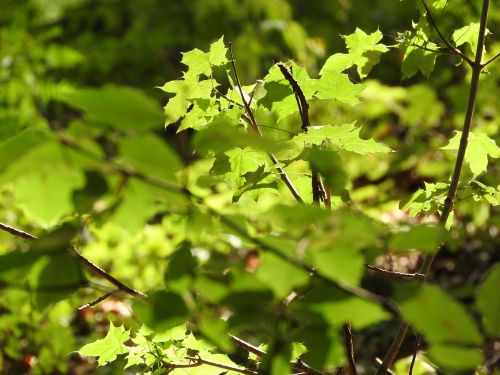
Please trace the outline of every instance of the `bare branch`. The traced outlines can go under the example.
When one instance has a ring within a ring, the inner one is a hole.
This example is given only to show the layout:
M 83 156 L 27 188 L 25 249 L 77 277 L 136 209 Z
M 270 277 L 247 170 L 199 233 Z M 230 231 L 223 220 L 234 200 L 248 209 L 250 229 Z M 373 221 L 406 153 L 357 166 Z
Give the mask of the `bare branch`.
M 260 357 L 264 357 L 267 353 L 261 349 L 233 335 L 229 335 L 236 346 Z M 325 374 L 321 371 L 313 368 L 308 365 L 304 362 L 299 359 L 290 363 L 295 371 L 302 371 L 306 375 L 322 375 Z
M 416 339 L 414 350 L 411 361 L 409 371 L 409 375 L 413 375 L 413 371 L 416 359 L 417 351 L 418 353 L 421 337 L 421 335 L 417 334 Z
M 68 250 L 71 255 L 75 257 L 88 269 L 95 274 L 107 280 L 114 285 L 120 290 L 125 292 L 133 296 L 144 298 L 148 297 L 144 294 L 131 288 L 126 285 L 118 280 L 78 252 L 78 251 L 73 244 Z M 31 234 L 4 224 L 0 222 L 0 229 L 9 233 L 15 236 L 27 239 L 35 240 L 38 238 Z
M 357 375 L 357 372 L 355 364 L 354 351 L 352 333 L 352 331 L 350 323 L 345 323 L 343 326 L 344 339 L 346 355 L 348 362 L 347 371 L 348 375 Z
M 23 231 L 12 227 L 3 223 L 0 223 L 0 230 L 2 230 L 11 234 L 18 237 L 26 239 L 35 239 L 38 238 L 34 236 L 29 233 Z
M 112 295 L 116 293 L 120 289 L 116 289 L 114 290 L 109 292 L 92 301 L 81 306 L 76 310 L 81 311 L 94 306 L 103 301 Z
M 487 65 L 491 63 L 495 60 L 500 56 L 500 52 L 499 52 L 491 58 L 485 62 L 484 62 L 481 64 L 481 68 L 483 68 L 487 66 Z
M 394 271 L 386 270 L 372 265 L 366 264 L 366 268 L 370 269 L 370 270 L 378 272 L 388 277 L 414 280 L 412 279 L 420 280 L 424 280 L 426 279 L 426 275 L 422 273 L 406 273 Z
M 247 375 L 258 375 L 258 373 L 254 371 L 247 369 L 237 367 L 228 365 L 213 361 L 204 359 L 202 357 L 198 356 L 196 357 L 185 357 L 189 360 L 190 360 L 194 361 L 193 365 L 198 366 L 199 366 L 203 364 L 208 365 L 230 371 L 236 372 Z M 178 368 L 178 366 L 176 365 L 171 365 L 171 368 Z M 188 367 L 184 365 L 183 367 Z M 193 367 L 195 366 L 190 366 Z

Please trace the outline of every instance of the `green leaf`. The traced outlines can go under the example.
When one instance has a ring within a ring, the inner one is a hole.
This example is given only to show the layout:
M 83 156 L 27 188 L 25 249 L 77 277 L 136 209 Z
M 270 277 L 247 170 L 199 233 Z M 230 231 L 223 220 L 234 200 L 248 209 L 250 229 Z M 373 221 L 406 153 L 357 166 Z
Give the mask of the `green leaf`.
M 479 287 L 476 293 L 476 303 L 477 309 L 481 312 L 484 326 L 490 335 L 494 337 L 500 337 L 500 300 L 498 297 L 498 289 L 500 285 L 500 264 L 493 266 L 484 280 Z
M 320 99 L 330 99 L 337 100 L 343 103 L 353 106 L 359 103 L 358 95 L 364 90 L 365 85 L 361 84 L 355 84 L 351 82 L 346 74 L 340 73 L 333 70 L 325 70 L 320 78 L 313 82 L 313 86 L 316 91 L 315 96 Z
M 457 47 L 467 43 L 470 45 L 471 51 L 472 53 L 476 53 L 477 49 L 477 44 L 480 26 L 479 22 L 473 22 L 468 25 L 455 30 L 452 35 L 452 39 Z M 487 29 L 487 33 L 489 33 Z
M 487 170 L 488 162 L 488 157 L 497 158 L 500 156 L 500 149 L 496 144 L 494 140 L 490 138 L 485 134 L 470 132 L 468 139 L 468 144 L 465 155 L 465 162 L 469 165 L 474 177 Z M 449 150 L 458 150 L 462 133 L 463 132 L 456 131 L 456 133 L 446 146 L 445 146 L 440 149 Z
M 418 331 L 422 332 L 427 340 L 432 343 L 466 345 L 480 345 L 482 341 L 481 335 L 476 325 L 463 306 L 451 298 L 435 285 L 414 283 L 408 283 L 398 286 L 396 296 L 397 300 L 400 304 L 403 318 L 414 326 Z
M 269 286 L 277 298 L 281 299 L 286 297 L 295 288 L 301 286 L 307 283 L 309 279 L 309 273 L 293 265 L 274 254 L 264 251 L 261 255 L 259 265 L 256 274 L 256 278 Z
M 320 75 L 322 75 L 328 71 L 339 73 L 343 72 L 352 66 L 356 64 L 356 56 L 350 54 L 336 53 L 328 58 L 320 71 Z
M 317 251 L 313 250 L 307 252 L 307 258 L 311 259 L 311 263 L 324 275 L 332 280 L 351 284 L 355 285 L 359 285 L 364 271 L 364 258 L 360 252 L 355 249 L 348 247 L 341 247 L 333 245 L 331 247 Z
M 110 327 L 106 337 L 84 346 L 77 352 L 84 356 L 92 356 L 97 357 L 99 366 L 103 366 L 107 363 L 112 362 L 121 354 L 127 353 L 128 351 L 124 344 L 130 337 L 130 332 L 123 327 L 124 326 L 115 327 L 110 320 Z
M 147 326 L 156 331 L 160 331 L 172 328 L 185 322 L 188 318 L 189 311 L 182 297 L 178 294 L 171 291 L 157 291 L 150 294 L 148 299 L 147 304 L 141 301 L 134 305 L 134 310 Z
M 169 100 L 167 104 L 164 108 L 166 117 L 166 125 L 176 122 L 180 117 L 184 116 L 192 104 L 196 99 L 205 99 L 209 100 L 212 92 L 218 85 L 216 81 L 212 79 L 200 80 L 198 76 L 189 75 L 184 77 L 184 79 L 176 80 L 165 83 L 160 89 L 168 93 L 174 94 L 175 96 Z
M 413 25 L 414 30 L 399 35 L 400 42 L 399 47 L 404 51 L 403 60 L 401 66 L 401 70 L 403 74 L 403 79 L 412 77 L 420 71 L 425 77 L 429 77 L 430 73 L 433 71 L 436 59 L 438 55 L 435 51 L 438 50 L 438 46 L 435 44 L 429 41 L 426 33 L 427 25 L 425 18 L 418 23 Z
M 317 148 L 315 147 L 310 150 L 309 155 L 309 160 L 311 168 L 319 173 L 325 178 L 327 185 L 331 188 L 333 195 L 338 195 L 342 194 L 348 182 L 348 178 L 347 174 L 342 167 L 342 162 L 338 152 L 330 150 Z
M 455 372 L 463 372 L 468 370 L 471 371 L 476 368 L 484 362 L 484 357 L 480 349 L 450 345 L 431 345 L 427 352 L 431 360 L 441 368 L 444 369 Z
M 226 64 L 228 61 L 226 56 L 227 54 L 227 50 L 228 50 L 225 46 L 223 38 L 225 37 L 221 36 L 217 41 L 211 44 L 210 49 L 208 53 L 208 58 L 211 65 L 218 66 Z
M 448 190 L 448 184 L 444 183 L 437 183 L 435 184 L 425 183 L 425 189 L 419 189 L 408 198 L 400 202 L 400 210 L 410 210 L 409 215 L 410 217 L 414 217 L 422 213 L 431 214 L 437 212 L 443 206 Z
M 364 155 L 371 153 L 383 153 L 390 152 L 391 149 L 381 144 L 377 143 L 372 139 L 367 140 L 360 138 L 360 133 L 361 127 L 356 127 L 354 121 L 353 123 L 336 126 L 325 125 L 325 126 L 312 126 L 307 133 L 302 133 L 294 137 L 292 141 L 302 144 L 304 143 L 309 144 L 320 145 L 327 140 L 340 149 L 342 149 Z
M 199 322 L 198 327 L 205 338 L 206 338 L 212 343 L 225 352 L 231 352 L 235 349 L 229 335 L 229 328 L 227 322 L 217 317 L 212 316 L 206 311 L 202 316 L 200 323 Z
M 67 298 L 74 292 L 85 285 L 85 280 L 82 267 L 80 263 L 77 259 L 67 252 L 62 252 L 53 255 L 47 256 L 40 260 L 29 276 L 34 293 L 34 300 L 38 308 L 43 309 L 52 304 Z
M 188 71 L 186 72 L 185 77 L 190 76 L 196 76 L 202 74 L 206 76 L 211 76 L 212 66 L 218 66 L 226 64 L 228 61 L 226 57 L 227 49 L 224 44 L 223 38 L 222 36 L 219 40 L 211 44 L 209 52 L 206 53 L 198 49 L 194 49 L 188 52 L 182 53 L 182 58 L 181 62 L 188 67 Z
M 268 152 L 275 152 L 280 150 L 287 144 L 284 142 L 277 142 L 258 135 L 251 129 L 244 129 L 238 128 L 236 121 L 225 113 L 214 118 L 206 127 L 205 125 L 195 136 L 193 140 L 194 148 L 200 152 L 205 153 L 209 151 L 218 152 L 224 152 L 237 147 L 242 148 L 251 147 L 257 150 L 262 150 Z
M 337 288 L 326 286 L 316 285 L 312 290 L 294 304 L 294 308 L 296 308 L 300 311 L 306 311 L 320 314 L 329 325 L 338 327 L 349 320 L 355 329 L 362 329 L 380 322 L 386 320 L 390 319 L 390 314 L 386 312 L 383 308 L 376 303 L 354 296 Z
M 346 43 L 346 45 L 349 51 L 349 55 L 352 55 L 356 65 L 358 73 L 361 79 L 365 78 L 371 70 L 380 60 L 380 55 L 388 51 L 388 47 L 383 44 L 379 43 L 384 35 L 378 30 L 370 34 L 366 34 L 363 30 L 356 28 L 355 32 L 348 36 L 343 37 Z
M 85 88 L 79 89 L 67 95 L 64 99 L 66 103 L 85 112 L 86 115 L 89 120 L 100 122 L 111 125 L 121 129 L 148 129 L 157 127 L 161 125 L 163 120 L 162 111 L 156 102 L 148 97 L 141 91 L 137 89 L 121 86 L 107 85 L 101 88 Z
M 423 224 L 421 225 L 417 225 L 392 234 L 388 243 L 389 248 L 394 251 L 403 251 L 416 250 L 426 252 L 435 252 L 443 239 L 444 233 L 444 228 L 439 225 L 433 225 Z
M 81 170 L 76 168 L 72 163 L 68 162 L 64 149 L 56 143 L 47 142 L 29 153 L 11 167 L 5 176 L 9 176 L 9 172 L 12 172 L 14 195 L 17 203 L 23 209 L 27 216 L 45 226 L 52 225 L 65 214 L 73 211 L 72 196 L 73 191 L 83 186 L 85 179 Z
M 118 143 L 119 155 L 116 159 L 121 165 L 135 169 L 143 173 L 175 181 L 174 173 L 180 168 L 182 164 L 177 155 L 168 145 L 165 141 L 151 134 L 146 134 L 133 137 L 121 138 Z
M 191 252 L 191 244 L 183 241 L 171 256 L 164 276 L 166 285 L 172 290 L 176 292 L 181 293 L 189 288 L 196 266 L 196 261 Z

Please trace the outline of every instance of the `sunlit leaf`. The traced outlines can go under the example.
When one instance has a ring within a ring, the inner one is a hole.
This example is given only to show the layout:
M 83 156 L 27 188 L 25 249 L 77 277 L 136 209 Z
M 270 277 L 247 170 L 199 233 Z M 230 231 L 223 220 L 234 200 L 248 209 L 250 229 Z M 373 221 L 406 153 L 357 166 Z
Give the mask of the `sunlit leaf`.
M 124 344 L 130 337 L 130 333 L 122 326 L 115 327 L 111 321 L 110 323 L 110 327 L 106 337 L 89 344 L 85 345 L 77 351 L 82 355 L 97 357 L 98 363 L 101 366 L 113 361 L 121 354 L 127 353 L 127 350 Z
M 465 155 L 465 160 L 468 164 L 474 176 L 475 177 L 481 173 L 486 171 L 488 164 L 488 155 L 492 158 L 498 158 L 500 155 L 500 148 L 496 145 L 495 141 L 485 134 L 470 132 L 468 139 L 468 144 Z M 456 130 L 456 133 L 446 146 L 445 146 L 440 149 L 449 150 L 458 150 L 462 133 L 462 132 Z

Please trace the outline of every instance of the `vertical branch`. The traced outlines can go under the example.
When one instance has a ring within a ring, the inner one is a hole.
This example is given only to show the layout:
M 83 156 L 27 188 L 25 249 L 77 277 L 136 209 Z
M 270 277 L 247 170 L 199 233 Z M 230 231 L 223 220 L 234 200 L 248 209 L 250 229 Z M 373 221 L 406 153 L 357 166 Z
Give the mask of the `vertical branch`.
M 461 137 L 454 168 L 446 200 L 439 220 L 442 225 L 446 223 L 452 211 L 467 147 L 472 121 L 477 93 L 480 73 L 484 66 L 481 61 L 484 47 L 484 40 L 486 32 L 489 4 L 489 0 L 483 0 L 479 32 L 475 57 L 472 66 L 472 73 L 470 86 L 468 100 Z M 375 375 L 384 375 L 392 364 L 406 336 L 409 326 L 407 323 L 403 322 L 387 353 L 382 363 L 378 369 Z M 434 254 L 429 254 L 425 258 L 420 272 L 427 276 L 431 270 L 434 258 Z M 426 3 L 422 0 L 425 7 L 427 8 Z
M 349 375 L 357 375 L 357 372 L 355 364 L 354 351 L 353 340 L 352 335 L 352 331 L 350 323 L 345 323 L 343 326 L 344 339 L 346 354 L 347 362 L 348 360 L 347 373 Z
M 293 76 L 287 66 L 282 63 L 278 63 L 277 65 L 281 72 L 292 88 L 296 99 L 302 124 L 301 128 L 306 134 L 310 126 L 309 111 L 309 105 L 305 96 L 305 95 L 298 82 Z M 313 203 L 319 205 L 320 201 L 326 202 L 327 196 L 322 180 L 318 172 L 313 167 L 312 170 L 312 180 L 311 180 L 313 196 Z
M 243 90 L 240 82 L 235 63 L 235 61 L 232 49 L 232 44 L 230 41 L 229 45 L 230 55 L 230 60 L 234 75 L 237 87 L 241 97 L 245 111 L 251 125 L 255 132 L 261 136 L 264 136 L 259 128 L 249 102 L 245 98 Z M 277 166 L 279 162 L 275 155 L 271 153 L 267 153 L 272 162 L 276 167 L 279 175 L 282 180 L 288 188 L 296 200 L 297 201 L 302 203 L 303 200 L 286 173 L 282 167 Z
M 417 334 L 416 339 L 414 350 L 411 361 L 409 371 L 409 375 L 413 375 L 413 371 L 416 359 L 417 353 L 418 352 L 421 338 L 421 334 Z

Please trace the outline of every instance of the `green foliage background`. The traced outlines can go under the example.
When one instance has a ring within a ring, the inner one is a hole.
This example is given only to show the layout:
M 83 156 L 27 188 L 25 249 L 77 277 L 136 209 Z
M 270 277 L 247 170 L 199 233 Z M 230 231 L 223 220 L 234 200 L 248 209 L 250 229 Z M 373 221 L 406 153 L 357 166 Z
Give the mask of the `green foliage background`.
M 498 152 L 498 62 L 490 64 L 481 76 L 471 138 L 454 213 L 445 234 L 434 224 L 444 202 L 465 113 L 471 69 L 455 56 L 426 51 L 414 45 L 437 49 L 442 43 L 427 24 L 419 1 L 191 0 L 1 0 L 0 19 L 0 221 L 41 237 L 33 244 L 0 231 L 0 374 L 123 373 L 125 362 L 131 372 L 161 373 L 162 361 L 176 362 L 196 353 L 206 359 L 243 367 L 253 361 L 234 349 L 228 331 L 256 345 L 267 344 L 268 357 L 261 365 L 273 374 L 289 373 L 289 361 L 299 356 L 316 368 L 334 369 L 346 362 L 340 328 L 347 320 L 353 325 L 359 373 L 372 373 L 398 327 L 398 317 L 386 307 L 349 292 L 345 285 L 396 300 L 403 318 L 425 337 L 414 374 L 488 372 L 495 364 L 489 363 L 499 339 L 498 254 Z M 459 5 L 442 1 L 428 1 L 441 30 L 468 56 L 474 55 L 481 0 Z M 124 283 L 149 295 L 147 304 L 120 293 L 92 309 L 75 310 L 112 289 L 108 283 L 88 273 L 66 250 L 71 240 L 84 255 Z M 443 240 L 446 248 L 437 255 L 431 284 L 389 280 L 364 269 L 365 262 L 410 273 L 418 269 L 417 251 L 432 253 Z M 242 117 L 244 112 L 228 59 L 227 44 L 231 42 L 244 92 L 254 96 L 253 111 L 266 139 L 255 137 Z M 311 130 L 303 134 L 294 94 L 274 63 L 287 61 L 310 103 Z M 312 204 L 311 168 L 319 171 L 332 190 L 333 214 Z M 490 10 L 485 60 L 500 50 L 495 31 L 499 30 L 500 12 L 494 3 Z M 296 204 L 266 153 L 274 153 L 307 204 Z M 394 371 L 407 374 L 414 338 L 409 337 Z M 151 175 L 167 186 L 181 186 L 194 194 L 190 197 L 146 180 Z M 310 277 L 310 271 L 290 263 L 291 259 L 314 267 L 325 279 Z M 202 366 L 183 373 L 218 374 L 223 370 Z M 94 355 L 103 367 L 95 369 Z

